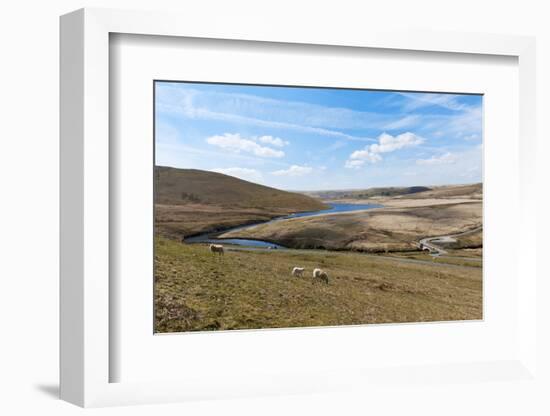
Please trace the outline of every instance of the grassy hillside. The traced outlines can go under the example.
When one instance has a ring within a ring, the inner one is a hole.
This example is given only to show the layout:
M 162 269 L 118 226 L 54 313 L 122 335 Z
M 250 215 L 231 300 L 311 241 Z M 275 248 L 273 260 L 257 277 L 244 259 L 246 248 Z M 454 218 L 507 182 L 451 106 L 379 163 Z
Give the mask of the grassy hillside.
M 250 182 L 219 173 L 192 169 L 179 169 L 168 167 L 156 167 L 155 173 L 156 197 L 156 203 L 176 205 L 193 203 L 232 207 L 281 209 L 292 212 L 319 210 L 325 208 L 324 204 L 318 200 L 302 194 L 284 191 Z
M 313 211 L 327 208 L 321 201 L 302 194 L 284 191 L 256 184 L 223 174 L 199 170 L 164 167 L 155 167 L 155 223 L 157 233 L 168 237 L 179 238 L 200 233 L 221 230 L 241 225 L 266 221 L 274 217 L 281 216 L 296 212 Z
M 482 319 L 482 273 L 480 267 L 467 267 L 404 259 L 373 256 L 350 252 L 300 251 L 262 251 L 228 250 L 223 257 L 216 257 L 203 245 L 187 245 L 164 239 L 157 239 L 155 262 L 155 331 L 169 332 L 357 324 Z M 311 279 L 311 272 L 317 266 L 327 271 L 330 277 L 329 285 Z M 306 272 L 303 278 L 292 277 L 290 272 L 294 266 L 306 267 Z

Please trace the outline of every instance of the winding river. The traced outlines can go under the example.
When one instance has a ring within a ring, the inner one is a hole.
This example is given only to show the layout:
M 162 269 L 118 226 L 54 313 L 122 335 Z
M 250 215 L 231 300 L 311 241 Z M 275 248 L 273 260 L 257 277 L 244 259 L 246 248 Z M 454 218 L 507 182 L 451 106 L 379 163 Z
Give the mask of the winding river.
M 285 247 L 274 243 L 260 240 L 222 238 L 216 238 L 217 235 L 222 234 L 219 232 L 213 233 L 206 233 L 184 239 L 186 243 L 220 243 L 259 248 L 269 248 L 276 249 Z M 382 205 L 374 204 L 360 204 L 338 203 L 326 203 L 331 207 L 324 210 L 295 213 L 285 216 L 275 218 L 261 224 L 265 224 L 278 221 L 283 221 L 294 218 L 303 217 L 315 216 L 327 214 L 349 212 L 365 210 L 382 207 Z M 253 227 L 260 224 L 258 224 L 240 226 L 222 231 L 224 233 L 237 230 L 241 230 Z

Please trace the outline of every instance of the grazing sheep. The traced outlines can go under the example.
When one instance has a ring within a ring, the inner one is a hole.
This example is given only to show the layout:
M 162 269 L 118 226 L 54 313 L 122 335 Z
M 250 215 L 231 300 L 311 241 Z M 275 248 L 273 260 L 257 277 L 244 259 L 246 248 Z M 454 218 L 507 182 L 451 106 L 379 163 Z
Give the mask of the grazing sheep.
M 303 276 L 304 268 L 302 267 L 294 267 L 292 271 L 292 275 L 296 277 L 301 277 Z
M 224 255 L 224 249 L 223 245 L 215 244 L 211 244 L 210 243 L 209 248 L 212 253 L 217 253 L 221 255 Z
M 324 281 L 327 285 L 329 282 L 329 278 L 327 273 L 321 269 L 316 268 L 316 269 L 313 270 L 313 277 L 314 279 L 318 279 Z

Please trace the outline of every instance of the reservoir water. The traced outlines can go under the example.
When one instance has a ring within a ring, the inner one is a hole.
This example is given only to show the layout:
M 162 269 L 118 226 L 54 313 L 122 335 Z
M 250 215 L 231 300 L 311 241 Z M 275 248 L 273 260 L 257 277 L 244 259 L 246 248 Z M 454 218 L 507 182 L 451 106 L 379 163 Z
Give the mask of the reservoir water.
M 297 213 L 275 219 L 273 221 L 291 218 L 313 216 L 335 213 L 351 212 L 356 211 L 366 210 L 374 208 L 379 208 L 383 205 L 373 204 L 361 204 L 339 203 L 327 203 L 331 208 L 323 210 Z
M 294 218 L 324 215 L 326 214 L 341 213 L 359 211 L 382 207 L 382 205 L 374 204 L 360 204 L 338 203 L 326 203 L 331 207 L 325 210 L 296 213 L 281 217 L 276 218 L 263 224 L 279 221 L 283 221 Z M 271 242 L 259 240 L 241 239 L 224 239 L 216 238 L 214 233 L 207 233 L 184 239 L 186 243 L 207 243 L 228 244 L 244 246 L 256 248 L 269 248 L 273 249 L 286 248 L 282 246 Z M 224 232 L 246 229 L 260 224 L 249 225 L 241 226 L 226 230 Z

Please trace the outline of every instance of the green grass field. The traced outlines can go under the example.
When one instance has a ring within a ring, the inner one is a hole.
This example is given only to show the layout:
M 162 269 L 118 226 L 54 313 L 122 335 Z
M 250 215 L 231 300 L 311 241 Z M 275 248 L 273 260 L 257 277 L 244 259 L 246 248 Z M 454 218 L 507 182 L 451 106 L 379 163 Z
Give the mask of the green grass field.
M 158 237 L 155 243 L 155 332 L 169 332 L 297 327 L 363 324 L 482 319 L 482 272 L 480 267 L 465 267 L 440 263 L 436 264 L 349 252 L 335 252 L 319 250 L 298 250 L 250 251 L 239 249 L 228 249 L 223 257 L 210 253 L 206 245 L 189 245 Z M 327 271 L 330 277 L 329 285 L 312 280 L 311 273 L 316 266 Z M 293 266 L 306 267 L 304 278 L 290 276 Z

